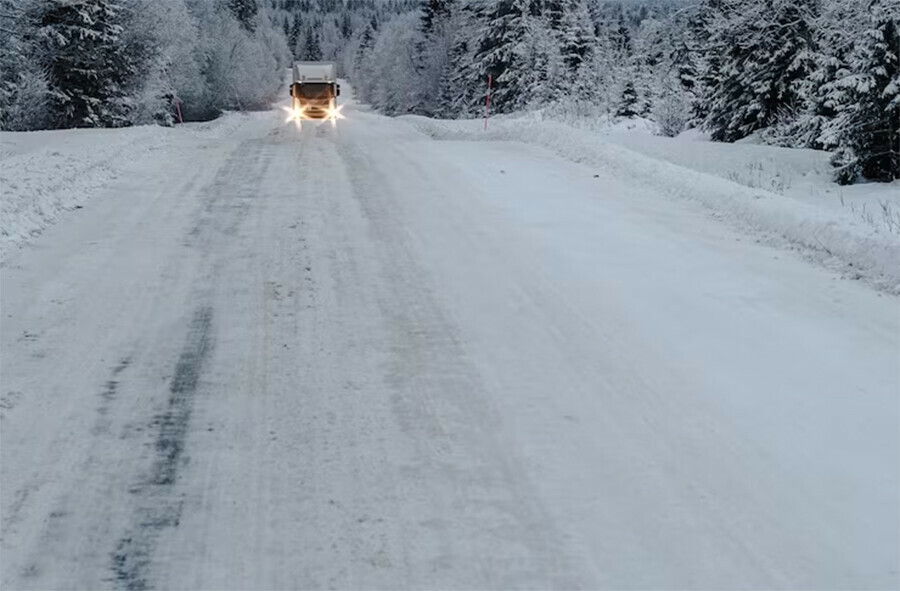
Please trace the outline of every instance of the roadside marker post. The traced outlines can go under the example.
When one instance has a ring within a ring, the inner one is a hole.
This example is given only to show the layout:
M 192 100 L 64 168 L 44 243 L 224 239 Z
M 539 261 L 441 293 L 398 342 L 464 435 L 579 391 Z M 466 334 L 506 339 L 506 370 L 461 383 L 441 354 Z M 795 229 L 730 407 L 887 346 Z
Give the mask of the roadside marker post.
M 489 74 L 488 79 L 488 85 L 487 89 L 485 109 L 484 124 L 484 130 L 487 130 L 489 114 L 490 110 L 490 105 L 492 86 L 492 74 Z
M 176 96 L 175 101 L 176 110 L 178 118 L 180 124 L 183 124 L 183 119 L 182 112 L 180 107 L 181 103 L 180 98 L 179 100 Z

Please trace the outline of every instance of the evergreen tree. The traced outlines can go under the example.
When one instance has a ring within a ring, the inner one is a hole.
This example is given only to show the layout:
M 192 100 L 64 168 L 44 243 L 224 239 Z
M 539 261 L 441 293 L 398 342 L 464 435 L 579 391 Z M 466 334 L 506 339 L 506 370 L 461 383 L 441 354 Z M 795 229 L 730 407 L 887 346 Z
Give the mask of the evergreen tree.
M 611 29 L 610 38 L 613 50 L 617 51 L 625 55 L 630 55 L 632 52 L 632 42 L 630 30 L 626 24 L 621 12 L 616 20 L 614 28 Z
M 495 110 L 499 113 L 515 111 L 525 106 L 529 100 L 527 83 L 529 75 L 522 56 L 523 51 L 528 42 L 529 31 L 527 18 L 534 8 L 531 0 L 499 0 L 489 13 L 489 21 L 480 38 L 476 58 L 485 85 L 489 74 L 492 78 L 494 89 L 492 103 Z
M 555 32 L 561 31 L 563 27 L 562 23 L 565 11 L 565 3 L 569 0 L 543 0 L 540 5 L 540 14 L 544 17 L 545 21 L 551 30 Z
M 415 49 L 417 77 L 412 84 L 412 94 L 408 106 L 412 112 L 431 116 L 436 114 L 441 108 L 440 92 L 442 80 L 446 80 L 453 37 L 451 21 L 456 8 L 454 0 L 422 0 L 422 13 L 419 30 L 419 41 Z
M 568 78 L 572 80 L 596 43 L 593 27 L 585 0 L 564 0 L 562 16 L 560 20 L 560 51 L 569 72 Z
M 423 0 L 421 24 L 421 31 L 426 37 L 430 35 L 438 24 L 449 20 L 451 9 L 451 0 Z
M 842 184 L 852 183 L 860 176 L 873 180 L 886 181 L 900 178 L 900 29 L 900 5 L 882 0 L 871 0 L 868 11 L 868 26 L 850 55 L 848 68 L 839 72 L 836 80 L 824 86 L 823 90 L 829 98 L 829 104 L 838 114 L 825 125 L 823 143 L 838 148 L 831 160 L 836 169 L 835 179 Z
M 815 14 L 817 0 L 725 0 L 708 4 L 707 9 L 716 8 L 710 36 L 710 51 L 721 51 L 721 63 L 717 68 L 718 80 L 707 88 L 709 95 L 705 98 L 708 111 L 705 123 L 716 141 L 734 141 L 775 123 L 779 117 L 790 111 L 803 109 L 801 87 L 803 80 L 810 74 L 812 49 L 811 21 Z
M 255 29 L 255 19 L 258 13 L 259 9 L 257 5 L 257 0 L 227 0 L 229 9 L 241 25 L 248 31 L 253 32 Z
M 374 31 L 369 23 L 363 31 L 357 54 L 358 59 L 360 59 L 371 49 L 374 44 Z
M 638 100 L 638 96 L 633 83 L 631 80 L 627 80 L 624 85 L 623 91 L 619 101 L 615 115 L 619 117 L 633 117 L 638 115 L 637 106 Z
M 122 12 L 120 4 L 112 0 L 47 0 L 40 18 L 38 32 L 41 56 L 49 75 L 49 81 L 53 124 L 58 127 L 83 127 L 118 126 L 126 124 L 130 102 L 125 93 L 125 86 L 134 72 L 121 54 Z
M 341 36 L 345 39 L 349 39 L 352 35 L 353 31 L 352 21 L 349 11 L 344 11 L 341 16 L 340 27 Z
M 36 0 L 0 0 L 0 77 L 0 129 L 18 131 L 44 128 L 48 121 L 49 90 L 47 74 L 34 56 L 34 35 L 38 13 Z
M 529 93 L 527 104 L 536 108 L 544 108 L 551 105 L 558 109 L 562 104 L 568 105 L 571 99 L 588 99 L 590 91 L 590 82 L 585 75 L 585 68 L 580 67 L 571 72 L 563 54 L 560 41 L 560 32 L 552 29 L 550 15 L 544 14 L 538 17 L 526 16 L 526 25 L 528 33 L 521 53 L 523 58 L 523 66 L 526 73 L 525 80 Z
M 303 26 L 300 16 L 294 16 L 290 32 L 287 39 L 288 45 L 294 57 L 301 55 L 300 44 L 303 32 Z
M 460 0 L 452 14 L 447 64 L 447 68 L 440 82 L 439 94 L 440 98 L 438 111 L 443 115 L 453 117 L 461 117 L 475 115 L 483 108 L 486 84 L 480 64 L 476 61 L 482 24 L 487 17 L 487 7 L 477 0 Z
M 868 0 L 822 0 L 819 17 L 815 21 L 813 36 L 815 42 L 811 57 L 813 65 L 810 75 L 799 82 L 799 93 L 806 108 L 796 112 L 794 117 L 783 118 L 760 135 L 765 141 L 782 146 L 822 149 L 833 149 L 835 145 L 824 143 L 823 130 L 837 114 L 836 105 L 841 103 L 844 90 L 835 88 L 833 83 L 848 72 L 848 59 L 855 45 L 864 35 Z
M 322 50 L 321 50 L 319 34 L 317 28 L 309 28 L 306 32 L 305 42 L 303 50 L 302 59 L 306 61 L 322 61 Z

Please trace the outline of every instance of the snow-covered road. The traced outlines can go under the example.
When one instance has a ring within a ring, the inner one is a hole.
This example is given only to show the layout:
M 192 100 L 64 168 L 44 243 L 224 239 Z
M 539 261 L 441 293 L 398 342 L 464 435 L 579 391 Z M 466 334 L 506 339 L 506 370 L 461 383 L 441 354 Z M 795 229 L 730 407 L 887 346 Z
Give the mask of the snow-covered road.
M 286 126 L 279 111 L 246 117 L 220 134 L 176 129 L 166 144 L 142 153 L 115 182 L 7 260 L 2 270 L 2 515 L 2 589 L 299 589 L 724 588 L 886 589 L 900 586 L 900 322 L 898 300 L 735 232 L 688 203 L 660 199 L 642 185 L 563 160 L 536 146 L 510 142 L 434 141 L 404 124 L 349 105 L 338 129 Z

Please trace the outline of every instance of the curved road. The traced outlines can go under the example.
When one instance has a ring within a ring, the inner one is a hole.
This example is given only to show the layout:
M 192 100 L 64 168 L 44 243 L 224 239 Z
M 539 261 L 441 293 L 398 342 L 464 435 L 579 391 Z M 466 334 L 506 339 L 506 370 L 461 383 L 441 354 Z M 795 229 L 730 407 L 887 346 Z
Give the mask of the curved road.
M 279 112 L 250 115 L 222 138 L 189 129 L 174 130 L 169 144 L 7 261 L 2 271 L 2 589 L 278 589 L 747 588 L 886 589 L 900 585 L 900 322 L 897 301 L 735 233 L 700 212 L 524 144 L 438 141 L 350 104 L 338 129 L 286 126 Z

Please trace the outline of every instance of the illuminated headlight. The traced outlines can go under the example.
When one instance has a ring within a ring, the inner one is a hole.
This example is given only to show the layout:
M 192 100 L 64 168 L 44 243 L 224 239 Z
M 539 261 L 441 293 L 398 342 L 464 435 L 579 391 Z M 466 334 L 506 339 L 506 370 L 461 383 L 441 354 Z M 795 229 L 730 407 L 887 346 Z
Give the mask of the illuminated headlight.
M 337 106 L 333 104 L 328 107 L 326 114 L 326 118 L 333 121 L 344 118 L 341 112 L 343 105 Z
M 288 115 L 285 121 L 287 122 L 294 121 L 298 121 L 304 118 L 304 113 L 305 107 L 301 105 L 300 107 L 283 107 L 288 114 Z

